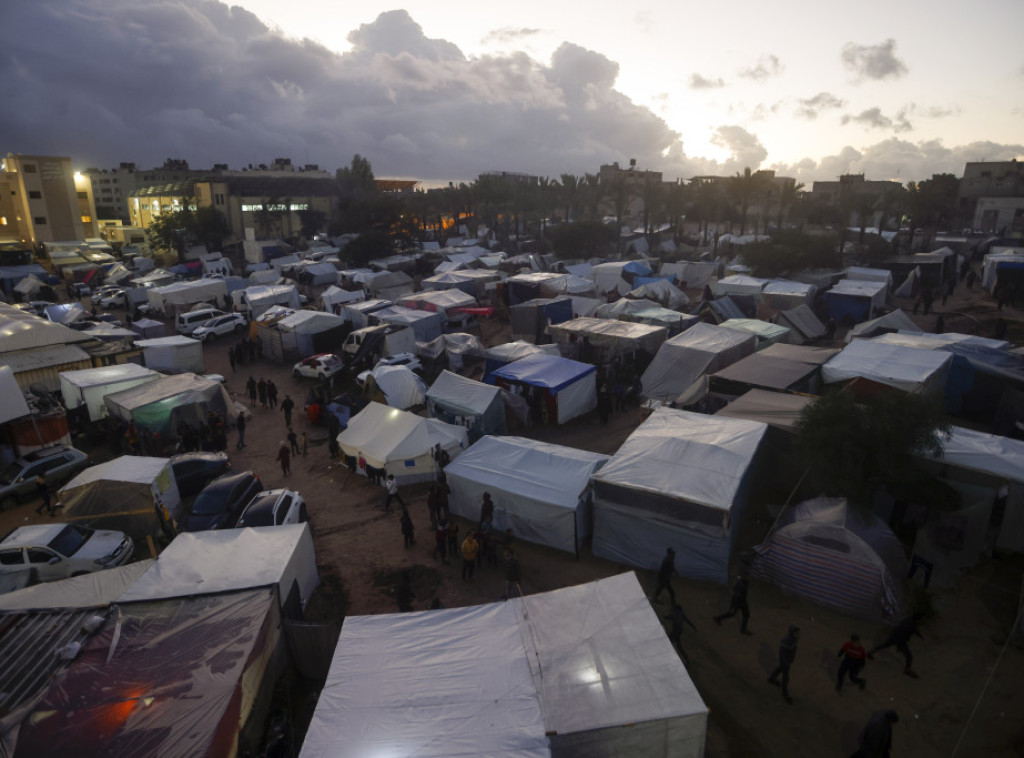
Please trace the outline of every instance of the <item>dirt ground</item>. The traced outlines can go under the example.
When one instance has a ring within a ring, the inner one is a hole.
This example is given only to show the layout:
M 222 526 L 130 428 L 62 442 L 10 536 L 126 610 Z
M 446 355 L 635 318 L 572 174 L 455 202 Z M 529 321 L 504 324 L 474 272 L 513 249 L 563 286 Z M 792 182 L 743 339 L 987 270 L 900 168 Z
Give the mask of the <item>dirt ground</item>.
M 686 628 L 682 639 L 691 662 L 688 669 L 710 711 L 707 756 L 847 756 L 856 749 L 856 733 L 874 710 L 895 708 L 902 718 L 894 731 L 894 756 L 921 758 L 936 756 L 1018 756 L 1024 754 L 1024 690 L 1024 650 L 1002 646 L 1017 610 L 1024 559 L 1017 557 L 987 559 L 950 588 L 933 592 L 937 616 L 911 644 L 919 679 L 903 677 L 901 656 L 889 649 L 867 664 L 865 691 L 847 685 L 840 694 L 834 690 L 838 648 L 854 630 L 869 644 L 887 631 L 788 596 L 769 585 L 752 581 L 750 593 L 752 636 L 741 636 L 736 618 L 716 627 L 711 618 L 728 606 L 728 587 L 676 577 L 675 592 L 698 629 Z M 381 491 L 328 457 L 326 429 L 309 425 L 301 411 L 310 382 L 292 378 L 289 366 L 260 361 L 232 373 L 226 357 L 231 338 L 207 346 L 206 369 L 227 376 L 229 389 L 240 401 L 248 375 L 272 379 L 297 402 L 293 428 L 309 435 L 309 454 L 293 461 L 291 477 L 284 478 L 273 456 L 286 431 L 281 411 L 257 408 L 247 430 L 247 448 L 236 452 L 233 432 L 228 447 L 234 471 L 253 469 L 268 487 L 288 486 L 300 490 L 308 504 L 324 585 L 308 611 L 315 618 L 395 612 L 393 581 L 399 571 L 412 569 L 415 610 L 425 610 L 436 597 L 449 607 L 498 601 L 504 585 L 500 569 L 485 565 L 472 582 L 461 580 L 457 561 L 448 566 L 433 557 L 424 486 L 402 488 L 417 530 L 415 546 L 404 549 L 397 515 L 383 513 Z M 592 556 L 587 546 L 579 558 L 519 541 L 525 593 L 536 593 L 633 570 Z M 1024 313 L 1011 307 L 998 315 L 992 298 L 977 286 L 969 293 L 962 284 L 944 307 L 937 299 L 935 311 L 945 314 L 947 330 L 992 336 L 995 319 L 1002 314 L 1010 324 L 1009 340 L 1024 344 Z M 614 413 L 606 428 L 590 416 L 561 426 L 517 430 L 517 434 L 598 452 L 613 453 L 641 420 L 637 409 Z M 791 623 L 801 626 L 802 635 L 790 687 L 795 703 L 789 706 L 765 679 L 775 664 L 778 643 Z M 738 551 L 760 542 L 773 521 L 769 508 L 777 493 L 755 493 L 756 504 Z M 0 533 L 38 518 L 31 504 L 0 514 Z M 500 324 L 482 325 L 486 345 L 504 341 Z M 924 331 L 933 331 L 936 313 L 913 317 Z M 642 584 L 652 586 L 653 574 L 639 571 Z M 668 613 L 667 603 L 653 606 L 660 616 Z M 897 303 L 909 312 L 913 303 Z M 468 524 L 457 519 L 464 535 Z

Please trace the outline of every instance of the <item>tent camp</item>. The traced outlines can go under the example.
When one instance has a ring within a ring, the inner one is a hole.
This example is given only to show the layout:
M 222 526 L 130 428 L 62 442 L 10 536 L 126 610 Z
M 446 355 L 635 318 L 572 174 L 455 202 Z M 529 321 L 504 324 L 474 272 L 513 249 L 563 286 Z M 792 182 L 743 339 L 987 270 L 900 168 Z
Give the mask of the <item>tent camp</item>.
M 649 758 L 697 758 L 704 755 L 708 711 L 634 574 L 626 573 L 587 584 L 485 605 L 411 613 L 347 617 L 299 758 L 361 758 L 372 755 L 419 756 L 488 756 L 492 758 L 536 758 L 642 756 Z M 487 661 L 488 675 L 476 676 L 481 661 Z
M 650 361 L 668 337 L 667 328 L 603 318 L 576 318 L 565 322 L 549 326 L 548 332 L 564 356 L 598 365 L 606 365 L 619 358 L 629 358 L 641 367 Z
M 779 325 L 787 327 L 791 330 L 789 339 L 792 344 L 803 344 L 810 341 L 824 338 L 827 333 L 826 328 L 808 305 L 800 305 L 792 309 L 781 311 L 776 315 L 776 320 Z
M 568 295 L 552 298 L 537 298 L 509 306 L 508 311 L 512 338 L 528 340 L 538 344 L 550 342 L 547 331 L 548 326 L 571 320 L 574 314 L 573 301 Z
M 783 280 L 772 280 L 767 283 L 762 291 L 763 301 L 770 306 L 782 310 L 789 310 L 802 305 L 808 306 L 812 305 L 818 288 L 812 284 Z
M 427 389 L 422 379 L 407 367 L 402 365 L 391 366 L 385 365 L 359 375 L 364 383 L 363 392 L 366 397 L 399 409 L 406 409 L 425 403 Z
M 597 404 L 596 371 L 595 366 L 560 357 L 537 353 L 495 369 L 489 379 L 502 388 L 527 398 L 536 424 L 551 421 L 561 424 L 593 410 Z
M 143 349 L 143 359 L 146 367 L 151 370 L 174 374 L 189 372 L 196 373 L 204 373 L 203 341 L 180 335 L 143 340 L 136 340 L 135 345 Z
M 394 475 L 400 485 L 430 480 L 437 474 L 432 452 L 436 444 L 440 443 L 454 461 L 468 445 L 468 434 L 466 428 L 433 419 L 429 419 L 372 401 L 361 411 L 350 419 L 348 426 L 337 438 L 343 453 L 354 458 L 364 457 L 368 466 L 385 469 L 386 473 Z
M 728 319 L 719 325 L 725 328 L 729 328 L 748 333 L 753 334 L 757 337 L 757 349 L 762 350 L 769 346 L 779 343 L 788 343 L 790 331 L 787 327 L 756 319 Z
M 756 547 L 751 573 L 753 577 L 770 583 L 810 601 L 840 612 L 875 622 L 893 623 L 901 618 L 906 608 L 902 588 L 908 568 L 902 545 L 889 527 L 874 514 L 853 509 L 845 499 L 821 497 L 801 503 L 784 511 L 765 542 Z
M 824 300 L 830 316 L 839 324 L 858 324 L 872 318 L 885 307 L 888 288 L 886 282 L 843 279 L 824 294 Z
M 505 409 L 499 388 L 444 370 L 426 392 L 427 407 L 431 416 L 447 423 L 463 426 L 467 429 L 469 442 L 474 443 L 484 435 L 506 434 Z
M 859 377 L 917 394 L 941 397 L 945 393 L 947 376 L 953 357 L 950 353 L 882 343 L 871 340 L 855 340 L 827 362 L 822 369 L 822 378 L 827 385 Z
M 275 327 L 281 334 L 282 355 L 286 358 L 304 358 L 318 353 L 333 352 L 343 341 L 349 330 L 344 319 L 340 316 L 330 313 L 315 311 L 301 310 L 277 320 Z
M 208 421 L 208 412 L 212 411 L 220 414 L 223 419 L 233 418 L 234 405 L 224 386 L 220 383 L 191 373 L 185 373 L 161 378 L 149 383 L 108 395 L 104 399 L 109 414 L 126 422 L 134 421 L 137 427 L 152 434 L 159 434 L 168 444 L 175 439 L 179 424 L 185 420 L 195 427 Z
M 757 339 L 755 335 L 704 323 L 698 323 L 664 343 L 641 378 L 642 394 L 645 398 L 671 402 L 702 376 L 719 370 L 756 351 Z
M 615 454 L 593 477 L 594 497 L 593 554 L 640 568 L 656 569 L 668 546 L 676 549 L 676 568 L 682 576 L 725 583 L 733 544 L 745 507 L 746 484 L 759 446 L 767 428 L 764 423 L 680 411 L 660 407 L 631 434 Z
M 143 339 L 158 338 L 166 336 L 166 330 L 163 323 L 154 319 L 144 318 L 134 320 L 129 328 Z
M 426 342 L 435 339 L 443 334 L 445 323 L 444 317 L 441 313 L 402 307 L 395 305 L 374 311 L 369 317 L 370 325 L 391 324 L 410 326 L 413 330 L 416 341 Z
M 69 410 L 85 406 L 90 420 L 97 421 L 107 416 L 108 412 L 103 398 L 107 395 L 159 379 L 161 374 L 148 368 L 130 363 L 73 371 L 67 371 L 60 374 L 61 393 L 65 408 Z
M 62 517 L 66 521 L 86 524 L 92 528 L 120 530 L 135 539 L 143 539 L 147 536 L 173 536 L 174 530 L 171 520 L 177 521 L 182 517 L 181 500 L 168 458 L 146 457 L 127 455 L 87 468 L 60 490 L 58 500 L 64 509 Z
M 590 536 L 591 528 L 590 477 L 608 460 L 608 456 L 518 437 L 484 436 L 445 469 L 446 480 L 451 489 L 449 504 L 450 512 L 474 522 L 479 520 L 483 493 L 489 493 L 494 503 L 493 527 L 500 534 L 510 529 L 516 538 L 556 548 L 577 555 L 581 544 Z

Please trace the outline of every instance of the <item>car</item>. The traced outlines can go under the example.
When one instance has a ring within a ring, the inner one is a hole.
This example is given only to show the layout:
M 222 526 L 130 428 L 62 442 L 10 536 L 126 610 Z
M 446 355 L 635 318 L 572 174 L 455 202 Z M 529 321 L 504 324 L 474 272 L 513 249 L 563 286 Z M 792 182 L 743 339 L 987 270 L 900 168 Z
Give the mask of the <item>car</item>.
M 51 523 L 17 527 L 0 544 L 0 573 L 10 573 L 33 568 L 41 581 L 53 581 L 123 565 L 129 561 L 134 551 L 134 542 L 123 532 L 111 530 L 94 530 L 78 524 Z
M 106 294 L 118 291 L 123 292 L 123 288 L 117 285 L 102 285 L 95 290 L 91 295 L 91 302 L 95 305 L 99 305 L 101 300 Z
M 181 498 L 190 497 L 197 494 L 207 485 L 215 479 L 231 470 L 231 465 L 227 454 L 223 452 L 192 452 L 171 456 L 171 469 Z
M 234 527 L 242 511 L 263 488 L 259 477 L 252 471 L 222 475 L 209 484 L 199 493 L 181 524 L 182 531 L 190 532 Z
M 293 375 L 297 378 L 303 377 L 323 380 L 340 372 L 344 367 L 342 360 L 335 354 L 323 353 L 310 356 L 295 364 L 293 368 Z
M 229 315 L 223 311 L 212 307 L 206 307 L 195 310 L 186 312 L 179 314 L 176 320 L 176 331 L 184 336 L 192 336 L 193 331 L 202 324 L 212 319 L 222 316 Z
M 31 452 L 14 460 L 0 471 L 0 507 L 7 508 L 37 496 L 38 491 L 37 478 L 42 476 L 51 489 L 67 481 L 90 464 L 89 457 L 83 452 L 70 446 L 58 445 Z
M 126 303 L 126 296 L 123 288 L 115 288 L 104 293 L 98 301 L 98 305 L 103 308 L 121 307 L 125 307 Z
M 205 341 L 212 341 L 218 337 L 241 331 L 246 328 L 247 322 L 244 316 L 238 312 L 212 318 L 202 323 L 193 330 L 191 337 Z
M 298 492 L 282 488 L 262 491 L 246 507 L 239 518 L 236 527 L 253 527 L 303 523 L 309 521 L 305 501 Z
M 403 352 L 390 356 L 386 356 L 380 359 L 374 366 L 374 370 L 384 366 L 404 366 L 413 371 L 418 371 L 422 370 L 422 365 L 419 359 L 415 354 L 408 352 Z
M 68 287 L 69 297 L 76 299 L 80 299 L 87 296 L 91 296 L 91 288 L 85 283 L 78 282 L 69 284 Z

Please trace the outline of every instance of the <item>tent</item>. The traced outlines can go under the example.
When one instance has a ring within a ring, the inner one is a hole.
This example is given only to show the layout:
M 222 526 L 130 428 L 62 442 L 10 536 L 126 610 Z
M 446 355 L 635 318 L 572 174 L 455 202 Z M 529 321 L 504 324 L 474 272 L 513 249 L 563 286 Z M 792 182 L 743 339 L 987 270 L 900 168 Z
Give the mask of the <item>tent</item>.
M 375 275 L 365 283 L 364 287 L 370 297 L 391 300 L 414 291 L 414 280 L 406 273 L 399 271 L 384 271 Z
M 824 294 L 824 299 L 830 315 L 838 324 L 856 324 L 869 320 L 885 306 L 888 286 L 884 282 L 843 279 Z
M 761 388 L 784 392 L 819 393 L 820 377 L 820 367 L 839 351 L 835 349 L 794 346 L 780 343 L 748 356 L 712 374 L 709 379 L 709 390 L 713 395 L 738 396 L 753 388 Z
M 753 297 L 756 303 L 760 301 L 763 291 L 769 280 L 756 278 L 745 274 L 736 274 L 719 279 L 714 285 L 714 293 L 716 297 L 737 295 Z
M 425 402 L 427 389 L 422 379 L 405 365 L 385 365 L 368 372 L 365 379 L 364 395 L 384 400 L 388 406 L 405 410 L 414 406 L 421 405 Z
M 341 314 L 352 326 L 354 330 L 364 328 L 371 325 L 370 317 L 373 313 L 392 306 L 391 301 L 378 299 L 345 302 L 341 307 Z
M 616 290 L 621 296 L 635 288 L 632 283 L 635 276 L 648 276 L 653 273 L 649 267 L 639 261 L 614 261 L 592 265 L 591 274 L 597 292 L 602 295 Z
M 458 318 L 457 309 L 474 307 L 478 304 L 475 297 L 458 289 L 454 288 L 445 290 L 429 290 L 402 296 L 396 299 L 396 305 L 411 309 L 440 313 L 445 320 Z
M 469 442 L 474 442 L 484 435 L 506 434 L 505 409 L 500 390 L 496 387 L 444 370 L 426 393 L 427 406 L 431 416 L 445 422 L 467 427 Z
M 668 546 L 676 550 L 676 566 L 682 576 L 725 583 L 727 579 L 732 546 L 744 513 L 748 475 L 767 427 L 764 423 L 686 412 L 663 407 L 656 410 L 627 439 L 612 458 L 593 476 L 594 500 L 593 552 L 597 556 L 647 569 L 656 569 Z
M 369 319 L 371 325 L 382 324 L 393 324 L 410 326 L 413 330 L 417 341 L 426 342 L 435 339 L 444 333 L 445 318 L 441 313 L 402 307 L 395 305 L 374 311 Z
M 563 355 L 598 365 L 606 365 L 621 357 L 632 358 L 634 364 L 641 368 L 656 354 L 668 336 L 667 328 L 616 320 L 596 318 L 577 318 L 549 326 L 548 332 L 559 346 Z
M 812 284 L 783 280 L 772 280 L 767 283 L 762 291 L 762 297 L 765 303 L 777 309 L 784 310 L 796 308 L 802 305 L 811 306 L 818 288 Z
M 773 584 L 804 599 L 843 613 L 878 623 L 894 623 L 904 616 L 905 604 L 902 589 L 908 566 L 901 544 L 890 528 L 875 515 L 852 508 L 845 499 L 819 497 L 786 509 L 764 543 L 756 547 L 751 573 L 753 577 Z
M 159 338 L 166 336 L 166 330 L 163 323 L 154 319 L 144 318 L 134 320 L 129 328 L 139 336 L 144 339 Z
M 690 303 L 688 296 L 680 289 L 666 279 L 660 279 L 642 285 L 632 290 L 627 294 L 631 298 L 652 300 L 671 310 L 676 310 Z
M 150 308 L 156 312 L 171 316 L 187 311 L 194 305 L 208 302 L 216 305 L 224 302 L 227 297 L 227 287 L 222 279 L 200 279 L 196 280 L 179 282 L 160 287 L 154 287 L 145 291 Z
M 905 330 L 910 331 L 920 331 L 917 325 L 903 310 L 897 309 L 877 318 L 857 324 L 849 332 L 846 339 L 849 342 L 857 338 L 869 338 L 890 332 Z
M 700 262 L 668 262 L 662 264 L 659 273 L 663 276 L 673 276 L 679 287 L 693 289 L 700 289 L 711 283 L 718 273 L 719 266 L 717 262 L 706 261 Z
M 348 331 L 345 320 L 340 316 L 330 313 L 316 311 L 300 310 L 278 320 L 275 325 L 281 336 L 281 342 L 284 355 L 288 357 L 303 358 L 319 353 L 331 352 L 342 343 Z
M 508 305 L 512 306 L 539 298 L 552 298 L 564 294 L 569 294 L 566 290 L 566 280 L 569 275 L 546 272 L 536 272 L 532 273 L 520 274 L 510 277 L 503 283 L 508 296 Z
M 67 521 L 84 523 L 93 528 L 122 530 L 134 539 L 143 539 L 148 536 L 174 535 L 174 530 L 170 520 L 179 521 L 182 515 L 181 500 L 168 458 L 125 455 L 104 463 L 94 465 L 84 470 L 60 490 L 58 500 L 64 509 L 62 517 Z
M 467 269 L 440 273 L 422 280 L 421 285 L 424 290 L 447 290 L 456 288 L 467 294 L 479 299 L 484 296 L 488 285 L 500 280 L 501 274 L 491 271 L 476 269 Z
M 926 395 L 941 396 L 945 393 L 947 376 L 953 355 L 943 351 L 935 351 L 865 340 L 855 340 L 827 362 L 822 369 L 822 376 L 825 383 L 830 384 L 860 377 L 906 391 Z
M 429 360 L 438 359 L 444 356 L 450 369 L 456 372 L 462 368 L 466 356 L 482 359 L 485 355 L 485 349 L 478 336 L 462 332 L 453 332 L 439 337 L 428 342 L 417 343 L 417 353 L 421 358 Z
M 446 480 L 451 489 L 449 504 L 450 512 L 476 523 L 479 519 L 483 492 L 489 493 L 495 505 L 493 527 L 500 534 L 510 529 L 517 538 L 552 547 L 578 555 L 580 546 L 591 534 L 590 477 L 608 460 L 608 456 L 518 437 L 484 436 L 445 469 Z
M 886 269 L 881 269 L 851 266 L 845 270 L 845 275 L 847 280 L 856 281 L 881 282 L 885 284 L 887 290 L 892 287 L 893 281 L 892 272 Z
M 573 300 L 567 295 L 553 298 L 538 298 L 519 303 L 508 308 L 511 336 L 515 339 L 527 339 L 539 344 L 548 342 L 547 329 L 549 325 L 561 323 L 572 319 L 574 314 Z
M 518 340 L 486 348 L 486 360 L 483 381 L 493 384 L 492 374 L 494 370 L 502 366 L 533 354 L 545 354 L 555 356 L 561 356 L 559 348 L 556 344 L 537 345 L 527 342 Z
M 453 460 L 468 446 L 468 435 L 465 428 L 433 419 L 429 419 L 372 401 L 350 420 L 347 428 L 339 434 L 337 440 L 344 454 L 353 457 L 364 456 L 368 466 L 385 469 L 388 474 L 393 474 L 400 485 L 431 480 L 436 476 L 436 470 L 432 452 L 439 442 Z
M 104 398 L 109 414 L 126 422 L 134 421 L 138 428 L 160 436 L 167 441 L 175 439 L 180 422 L 187 421 L 195 427 L 201 422 L 207 423 L 209 411 L 219 413 L 223 419 L 233 418 L 234 405 L 227 391 L 221 383 L 190 373 L 186 373 L 158 379 L 152 382 L 108 395 Z
M 641 378 L 642 397 L 671 402 L 703 375 L 722 369 L 740 359 L 755 352 L 757 339 L 754 335 L 713 325 L 699 323 L 665 342 Z
M 143 349 L 143 359 L 147 368 L 168 373 L 204 373 L 203 341 L 180 335 L 143 340 L 136 340 L 135 345 Z
M 534 354 L 495 369 L 491 374 L 491 379 L 502 388 L 527 397 L 536 423 L 546 419 L 561 424 L 593 410 L 597 404 L 595 366 L 560 357 L 543 354 Z
M 804 408 L 814 400 L 812 397 L 759 389 L 751 389 L 722 408 L 716 411 L 715 415 L 761 422 L 775 428 L 788 432 L 794 432 Z
M 411 613 L 346 618 L 328 676 L 301 749 L 300 758 L 353 758 L 371 755 L 469 756 L 508 758 L 644 756 L 648 758 L 696 758 L 704 755 L 708 711 L 634 574 L 627 573 L 586 584 L 486 605 Z M 480 662 L 486 662 L 487 675 L 479 675 Z
M 68 371 L 60 373 L 60 383 L 61 393 L 65 408 L 69 410 L 85 406 L 90 421 L 98 421 L 109 414 L 103 399 L 108 395 L 159 379 L 162 375 L 155 371 L 136 364 L 128 363 L 74 371 Z
M 826 328 L 808 305 L 799 305 L 797 307 L 779 312 L 776 318 L 778 325 L 790 328 L 790 342 L 794 344 L 803 344 L 810 341 L 820 339 L 826 336 L 827 332 Z
M 757 338 L 757 349 L 761 350 L 778 343 L 786 343 L 789 339 L 790 329 L 784 326 L 773 324 L 769 322 L 757 319 L 728 319 L 720 324 L 721 327 L 734 329 L 743 332 L 754 334 Z
M 341 305 L 350 302 L 359 302 L 365 300 L 365 293 L 361 290 L 347 290 L 331 284 L 321 295 L 321 301 L 324 311 L 333 313 L 341 310 Z

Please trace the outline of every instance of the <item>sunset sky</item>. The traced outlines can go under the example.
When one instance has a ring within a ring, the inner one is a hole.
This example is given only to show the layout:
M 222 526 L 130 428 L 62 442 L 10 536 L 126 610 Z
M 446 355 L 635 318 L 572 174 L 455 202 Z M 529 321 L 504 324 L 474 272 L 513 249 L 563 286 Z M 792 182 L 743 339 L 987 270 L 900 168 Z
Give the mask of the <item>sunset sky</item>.
M 9 6 L 2 13 L 6 44 L 0 58 L 9 107 L 0 114 L 0 152 L 70 154 L 76 166 L 112 167 L 124 160 L 149 168 L 173 156 L 200 168 L 225 161 L 234 169 L 283 157 L 333 170 L 359 153 L 369 158 L 378 176 L 407 176 L 435 182 L 472 179 L 485 170 L 504 170 L 546 175 L 591 172 L 612 160 L 663 171 L 666 180 L 768 167 L 805 182 L 861 171 L 873 179 L 918 180 L 939 172 L 962 173 L 965 161 L 1024 159 L 1024 48 L 1024 1 L 1004 0 L 951 5 L 869 0 L 846 6 L 790 0 L 727 3 L 645 2 L 610 4 L 524 0 L 508 4 L 410 0 L 397 5 L 374 2 L 245 0 L 233 6 L 207 0 L 38 0 Z

